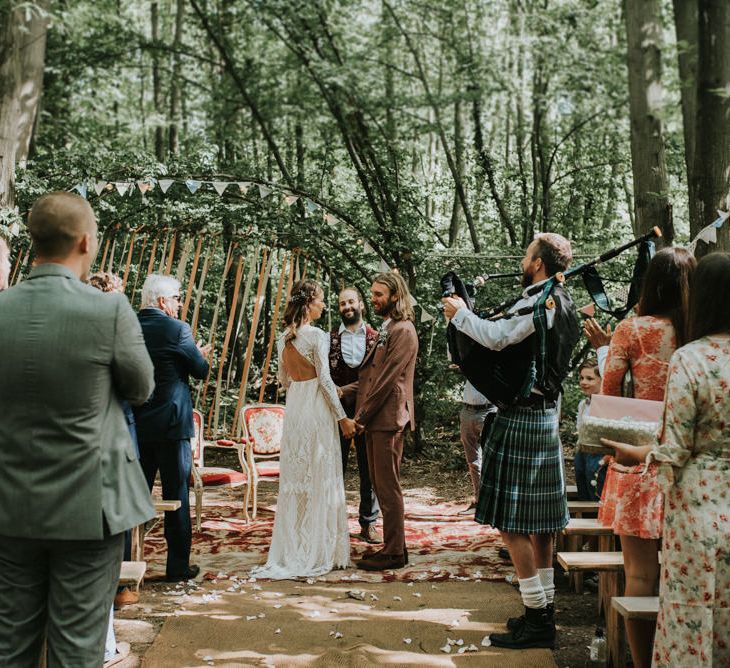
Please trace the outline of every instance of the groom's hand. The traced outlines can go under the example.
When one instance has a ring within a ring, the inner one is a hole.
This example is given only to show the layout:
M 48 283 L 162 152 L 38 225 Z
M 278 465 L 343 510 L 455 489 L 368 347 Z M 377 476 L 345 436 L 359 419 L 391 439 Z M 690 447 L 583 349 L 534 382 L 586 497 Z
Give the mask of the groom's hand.
M 365 431 L 365 426 L 357 422 L 355 422 L 355 425 L 357 433 L 359 434 Z

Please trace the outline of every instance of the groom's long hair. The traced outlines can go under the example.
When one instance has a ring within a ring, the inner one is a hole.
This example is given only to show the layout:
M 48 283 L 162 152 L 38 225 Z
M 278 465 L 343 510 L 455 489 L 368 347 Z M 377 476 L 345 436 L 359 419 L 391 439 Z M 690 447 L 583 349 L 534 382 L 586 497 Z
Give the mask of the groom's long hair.
M 372 281 L 387 286 L 391 296 L 396 295 L 397 299 L 387 316 L 394 320 L 415 320 L 415 315 L 412 298 L 408 287 L 402 276 L 396 272 L 391 271 L 376 275 Z

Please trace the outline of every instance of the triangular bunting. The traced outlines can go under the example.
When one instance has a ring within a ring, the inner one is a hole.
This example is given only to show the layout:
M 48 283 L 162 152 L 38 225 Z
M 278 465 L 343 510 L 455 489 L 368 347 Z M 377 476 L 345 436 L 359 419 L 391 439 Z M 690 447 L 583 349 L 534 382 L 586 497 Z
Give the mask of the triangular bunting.
M 151 183 L 142 180 L 138 180 L 137 182 L 137 186 L 139 190 L 143 195 L 154 187 Z
M 381 258 L 380 260 L 379 267 L 379 272 L 382 273 L 386 273 L 390 271 L 391 271 L 391 267 L 387 264 L 385 260 Z
M 237 184 L 241 193 L 241 194 L 245 195 L 247 192 L 251 184 L 250 182 L 238 182 Z
M 202 184 L 202 181 L 190 179 L 185 181 L 187 187 L 191 194 L 195 194 L 200 188 Z
M 120 196 L 124 196 L 130 188 L 131 184 L 127 182 L 115 182 L 114 184 Z
M 20 226 L 18 222 L 17 221 L 12 223 L 9 229 L 9 232 L 11 236 L 16 237 L 19 235 L 20 231 Z
M 428 311 L 422 307 L 421 308 L 421 317 L 420 321 L 421 323 L 425 323 L 430 322 L 435 320 L 435 317 L 431 315 Z
M 337 217 L 332 214 L 328 213 L 327 212 L 324 216 L 324 220 L 328 225 L 335 226 L 338 221 Z
M 307 213 L 311 214 L 315 212 L 320 208 L 318 204 L 307 198 L 305 201 L 305 206 Z
M 107 185 L 107 181 L 96 181 L 94 185 L 94 189 L 96 193 L 98 197 L 104 189 L 105 189 Z
M 161 179 L 158 181 L 161 191 L 162 189 L 163 194 L 166 194 L 169 189 L 174 182 L 174 180 L 172 179 Z
M 224 192 L 230 183 L 231 182 L 213 181 L 212 184 L 217 193 L 222 196 Z
M 725 212 L 718 210 L 717 211 L 719 218 L 713 223 L 715 227 L 719 229 L 730 216 L 730 212 Z
M 77 191 L 83 198 L 87 198 L 87 188 L 86 184 L 81 183 L 74 186 L 73 190 Z
M 363 245 L 363 250 L 364 252 L 369 254 L 373 254 L 377 251 L 372 247 L 368 241 L 365 241 Z
M 291 194 L 288 195 L 284 197 L 284 201 L 288 207 L 292 205 L 299 199 L 299 196 Z
M 713 223 L 701 230 L 697 237 L 698 240 L 702 240 L 706 243 L 717 243 L 717 229 Z
M 260 198 L 263 199 L 269 195 L 272 191 L 272 189 L 271 188 L 267 186 L 262 184 L 258 184 L 258 187 Z

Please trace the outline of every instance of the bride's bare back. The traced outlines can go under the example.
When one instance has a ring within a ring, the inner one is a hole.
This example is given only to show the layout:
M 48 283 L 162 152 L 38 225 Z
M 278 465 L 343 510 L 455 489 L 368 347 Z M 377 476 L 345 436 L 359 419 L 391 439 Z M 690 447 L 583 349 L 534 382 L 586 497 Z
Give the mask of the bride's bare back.
M 282 354 L 282 359 L 287 373 L 293 381 L 298 382 L 308 381 L 317 377 L 316 367 L 300 354 L 291 342 L 287 342 L 284 347 Z

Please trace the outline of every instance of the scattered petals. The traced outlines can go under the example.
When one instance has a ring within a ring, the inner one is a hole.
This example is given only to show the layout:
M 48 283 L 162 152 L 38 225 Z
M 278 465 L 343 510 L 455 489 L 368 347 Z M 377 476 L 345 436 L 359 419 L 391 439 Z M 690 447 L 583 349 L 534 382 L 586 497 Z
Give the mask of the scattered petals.
M 487 635 L 482 639 L 481 644 L 481 646 L 486 647 L 490 647 L 491 645 L 491 641 L 489 635 Z

